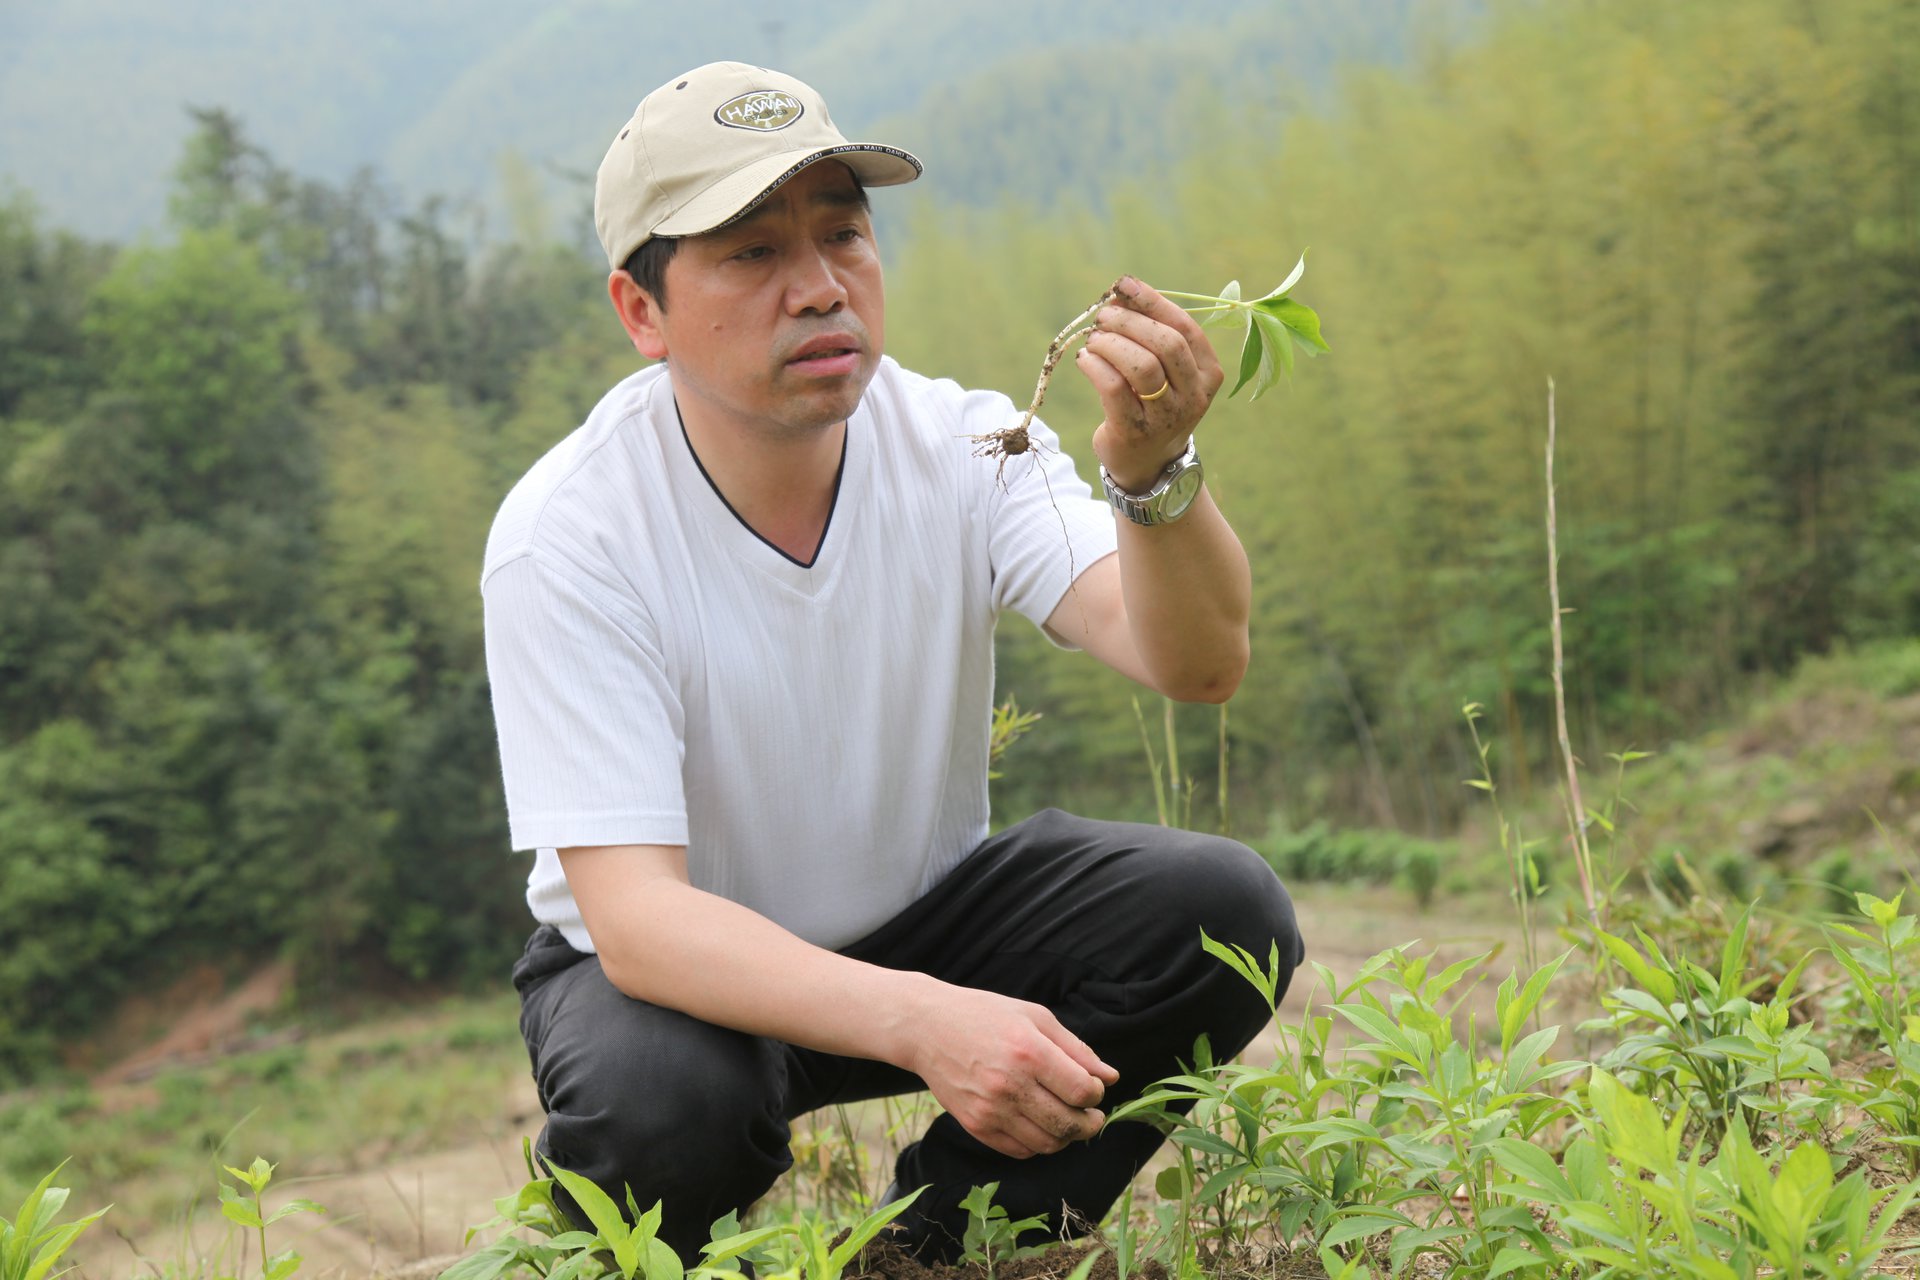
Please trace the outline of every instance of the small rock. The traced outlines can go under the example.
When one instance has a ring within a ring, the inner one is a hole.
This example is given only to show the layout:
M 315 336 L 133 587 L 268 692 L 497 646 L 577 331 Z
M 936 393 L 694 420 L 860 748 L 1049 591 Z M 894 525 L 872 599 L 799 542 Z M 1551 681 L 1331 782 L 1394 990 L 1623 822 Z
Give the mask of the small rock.
M 1774 816 L 1774 822 L 1780 826 L 1791 829 L 1808 825 L 1819 819 L 1822 813 L 1822 808 L 1817 802 L 1810 800 L 1798 800 L 1783 806 Z

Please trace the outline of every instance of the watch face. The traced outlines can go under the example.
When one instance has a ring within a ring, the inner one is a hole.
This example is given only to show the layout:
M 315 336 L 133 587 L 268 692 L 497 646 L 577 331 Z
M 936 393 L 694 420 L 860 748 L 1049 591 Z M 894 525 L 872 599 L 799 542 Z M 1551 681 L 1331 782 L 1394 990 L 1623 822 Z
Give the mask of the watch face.
M 1170 482 L 1159 505 L 1161 520 L 1172 520 L 1185 513 L 1197 496 L 1203 482 L 1201 467 L 1193 466 L 1185 469 Z

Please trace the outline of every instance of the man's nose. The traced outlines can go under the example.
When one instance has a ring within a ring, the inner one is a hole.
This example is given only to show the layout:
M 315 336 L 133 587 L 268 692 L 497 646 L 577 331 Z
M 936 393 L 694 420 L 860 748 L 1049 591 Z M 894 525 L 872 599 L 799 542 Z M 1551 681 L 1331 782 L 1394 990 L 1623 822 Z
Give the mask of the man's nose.
M 815 246 L 795 256 L 793 270 L 788 282 L 787 297 L 789 310 L 794 314 L 830 314 L 845 305 L 848 297 L 846 288 L 835 265 L 826 253 Z

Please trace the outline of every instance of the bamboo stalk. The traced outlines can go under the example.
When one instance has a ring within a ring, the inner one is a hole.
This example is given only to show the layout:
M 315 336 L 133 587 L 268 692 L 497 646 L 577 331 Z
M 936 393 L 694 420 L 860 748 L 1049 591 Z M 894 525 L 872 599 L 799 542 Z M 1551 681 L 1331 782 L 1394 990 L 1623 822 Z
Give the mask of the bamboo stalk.
M 1551 609 L 1552 667 L 1558 740 L 1566 771 L 1567 789 L 1565 798 L 1576 863 L 1589 921 L 1598 926 L 1599 914 L 1591 867 L 1591 855 L 1586 833 L 1587 821 L 1577 770 L 1577 762 L 1570 745 L 1565 698 L 1562 614 L 1558 572 L 1557 517 L 1554 477 L 1554 456 L 1557 435 L 1554 380 L 1548 377 L 1548 430 L 1545 459 L 1546 477 L 1546 524 L 1549 558 L 1549 582 Z

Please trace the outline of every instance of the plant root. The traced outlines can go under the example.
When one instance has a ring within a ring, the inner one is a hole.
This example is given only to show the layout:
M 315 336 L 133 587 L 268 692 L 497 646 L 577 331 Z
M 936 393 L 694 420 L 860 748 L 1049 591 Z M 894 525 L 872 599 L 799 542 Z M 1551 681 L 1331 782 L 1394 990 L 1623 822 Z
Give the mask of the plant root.
M 998 458 L 1000 467 L 995 477 L 1004 484 L 1004 468 L 1009 458 L 1026 454 L 1035 447 L 1030 432 L 1031 423 L 1042 405 L 1053 373 L 1075 342 L 1083 339 L 1095 329 L 1092 318 L 1099 310 L 1117 297 L 1116 288 L 1110 287 L 1090 306 L 1060 331 L 1048 348 L 1031 402 L 1016 424 L 991 432 L 969 437 L 975 456 Z

